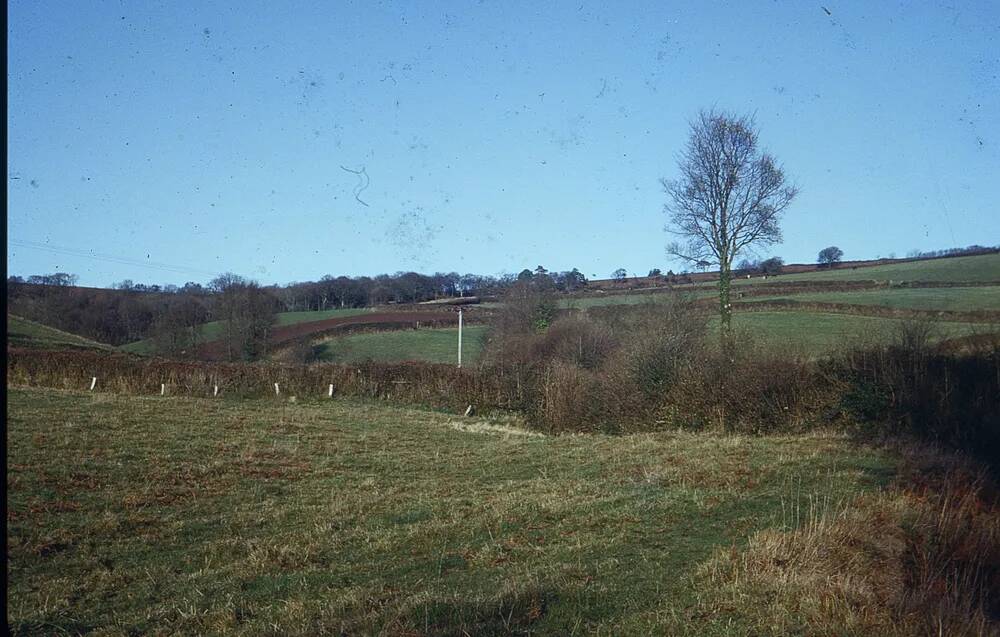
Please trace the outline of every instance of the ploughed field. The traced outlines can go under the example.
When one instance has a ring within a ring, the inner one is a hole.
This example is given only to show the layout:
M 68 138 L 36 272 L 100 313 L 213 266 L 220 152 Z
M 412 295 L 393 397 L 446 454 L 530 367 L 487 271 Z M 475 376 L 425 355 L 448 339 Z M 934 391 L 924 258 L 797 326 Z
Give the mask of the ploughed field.
M 821 506 L 832 509 L 862 493 L 877 491 L 893 475 L 895 459 L 832 435 L 741 437 L 708 434 L 666 433 L 614 437 L 599 435 L 547 437 L 520 430 L 517 422 L 338 400 L 307 402 L 144 397 L 13 388 L 8 403 L 8 626 L 14 633 L 419 634 L 578 633 L 592 631 L 619 634 L 728 634 L 751 631 L 733 600 L 720 599 L 706 567 L 739 551 L 756 531 L 795 529 Z

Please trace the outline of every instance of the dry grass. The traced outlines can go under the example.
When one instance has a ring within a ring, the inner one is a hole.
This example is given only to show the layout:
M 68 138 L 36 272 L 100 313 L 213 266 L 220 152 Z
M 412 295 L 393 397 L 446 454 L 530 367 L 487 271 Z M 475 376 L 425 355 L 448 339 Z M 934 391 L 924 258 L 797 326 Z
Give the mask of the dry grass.
M 994 491 L 985 485 L 984 478 L 954 459 L 924 451 L 908 449 L 900 475 L 890 489 L 843 502 L 813 501 L 806 509 L 804 523 L 789 530 L 766 529 L 751 536 L 745 548 L 722 551 L 701 568 L 698 576 L 708 594 L 701 600 L 695 616 L 713 625 L 727 624 L 737 628 L 737 633 L 759 635 L 817 634 L 858 635 L 1000 635 L 997 594 L 1000 589 L 1000 511 Z

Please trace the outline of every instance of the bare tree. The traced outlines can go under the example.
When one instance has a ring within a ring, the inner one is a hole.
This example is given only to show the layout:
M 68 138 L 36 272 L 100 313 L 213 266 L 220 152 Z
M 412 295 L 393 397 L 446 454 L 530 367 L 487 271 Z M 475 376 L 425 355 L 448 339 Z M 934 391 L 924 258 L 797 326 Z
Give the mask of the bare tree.
M 669 199 L 665 207 L 669 219 L 668 230 L 684 239 L 667 246 L 668 253 L 693 263 L 706 262 L 719 267 L 719 304 L 722 335 L 727 339 L 731 326 L 730 286 L 734 259 L 746 249 L 781 242 L 781 232 L 778 224 L 782 212 L 791 204 L 799 190 L 787 182 L 784 172 L 771 155 L 759 148 L 757 127 L 752 117 L 708 110 L 701 112 L 691 124 L 690 138 L 678 161 L 681 177 L 676 180 L 661 180 Z
M 217 294 L 216 311 L 217 319 L 222 322 L 223 334 L 228 360 L 255 360 L 265 356 L 271 327 L 275 320 L 277 300 L 256 282 L 232 273 L 225 273 L 212 280 L 208 286 Z

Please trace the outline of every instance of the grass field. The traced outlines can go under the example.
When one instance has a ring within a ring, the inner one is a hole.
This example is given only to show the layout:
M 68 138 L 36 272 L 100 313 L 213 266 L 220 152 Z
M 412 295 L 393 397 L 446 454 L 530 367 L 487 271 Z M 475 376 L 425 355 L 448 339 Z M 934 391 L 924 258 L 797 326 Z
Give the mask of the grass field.
M 8 626 L 13 633 L 364 634 L 748 634 L 739 610 L 722 606 L 711 614 L 696 612 L 707 585 L 694 574 L 714 555 L 727 555 L 757 529 L 795 527 L 815 501 L 837 502 L 878 488 L 892 476 L 894 462 L 888 456 L 824 435 L 744 438 L 698 434 L 544 437 L 476 418 L 350 402 L 292 403 L 122 396 L 14 389 L 8 395 Z
M 415 360 L 438 363 L 457 363 L 457 328 L 441 328 L 357 333 L 331 338 L 318 343 L 317 358 L 322 361 L 342 363 L 369 360 L 392 362 Z M 474 363 L 478 359 L 482 349 L 482 340 L 487 328 L 473 325 L 463 328 L 463 362 Z
M 799 350 L 808 355 L 822 355 L 847 346 L 884 341 L 892 337 L 903 321 L 898 319 L 800 311 L 777 312 L 736 312 L 732 323 L 736 329 L 743 329 L 767 342 Z M 441 363 L 455 363 L 457 352 L 457 329 L 447 328 L 361 333 L 332 338 L 318 344 L 318 360 L 343 363 L 370 360 L 393 362 L 411 360 Z M 997 327 L 991 325 L 941 321 L 935 324 L 936 338 L 948 338 L 996 331 Z M 472 364 L 478 361 L 486 328 L 482 326 L 465 327 L 463 346 L 463 361 Z M 717 318 L 710 318 L 709 329 L 715 329 Z
M 786 295 L 746 297 L 745 301 L 750 302 L 780 300 L 868 305 L 873 305 L 903 309 L 941 310 L 962 311 L 992 310 L 1000 311 L 1000 286 L 982 287 L 928 288 L 896 288 L 877 290 L 864 290 L 845 292 L 814 292 Z
M 787 311 L 783 312 L 738 312 L 733 315 L 733 328 L 744 330 L 768 343 L 801 350 L 806 354 L 820 355 L 851 346 L 883 342 L 891 338 L 904 322 L 898 319 L 812 312 Z M 977 333 L 996 332 L 997 326 L 941 321 L 934 324 L 935 337 L 939 339 L 959 337 Z M 718 319 L 714 315 L 710 321 L 710 328 L 716 328 Z
M 274 324 L 278 326 L 318 321 L 327 319 L 354 316 L 372 312 L 372 308 L 346 308 L 321 311 L 307 311 L 278 313 Z M 200 325 L 199 330 L 199 342 L 209 342 L 221 338 L 223 322 L 219 321 L 213 321 Z M 133 353 L 147 355 L 153 353 L 153 344 L 149 338 L 124 345 L 120 349 Z
M 104 344 L 9 314 L 7 314 L 7 341 L 9 345 L 20 347 L 29 347 L 47 349 L 58 349 L 77 348 L 111 350 L 112 346 Z
M 689 290 L 679 292 L 669 292 L 638 294 L 619 294 L 570 298 L 566 298 L 558 300 L 558 306 L 563 309 L 583 309 L 614 305 L 635 305 L 645 303 L 662 303 L 679 296 L 689 299 L 709 298 L 715 295 L 715 291 Z

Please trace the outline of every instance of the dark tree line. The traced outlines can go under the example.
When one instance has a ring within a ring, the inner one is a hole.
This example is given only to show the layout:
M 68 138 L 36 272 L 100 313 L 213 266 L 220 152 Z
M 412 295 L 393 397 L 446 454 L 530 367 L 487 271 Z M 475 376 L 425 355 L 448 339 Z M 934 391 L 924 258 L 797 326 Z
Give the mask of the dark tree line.
M 113 345 L 120 345 L 153 336 L 157 330 L 183 322 L 191 327 L 212 319 L 212 300 L 210 291 L 200 286 L 182 293 L 166 292 L 156 286 L 132 286 L 109 289 L 74 287 L 68 284 L 53 285 L 35 283 L 40 277 L 10 277 L 7 281 L 8 312 L 60 329 Z M 164 340 L 178 340 L 175 335 Z
M 119 345 L 150 338 L 160 354 L 182 357 L 192 355 L 199 340 L 217 336 L 223 340 L 230 360 L 254 359 L 263 356 L 275 313 L 355 308 L 394 303 L 411 303 L 451 297 L 498 295 L 525 278 L 553 292 L 571 292 L 586 286 L 586 278 L 576 269 L 565 272 L 550 272 L 540 266 L 517 275 L 491 276 L 451 273 L 421 274 L 409 271 L 368 277 L 324 276 L 319 281 L 294 282 L 284 286 L 266 286 L 232 273 L 223 274 L 205 285 L 189 281 L 182 286 L 141 284 L 126 279 L 109 289 L 75 287 L 76 276 L 64 273 L 7 278 L 7 304 L 11 313 L 104 343 Z M 219 320 L 219 335 L 202 333 L 203 324 Z
M 784 266 L 784 260 L 780 257 L 774 256 L 764 260 L 748 259 L 744 259 L 739 263 L 734 272 L 737 276 L 754 275 L 776 275 L 781 274 Z

